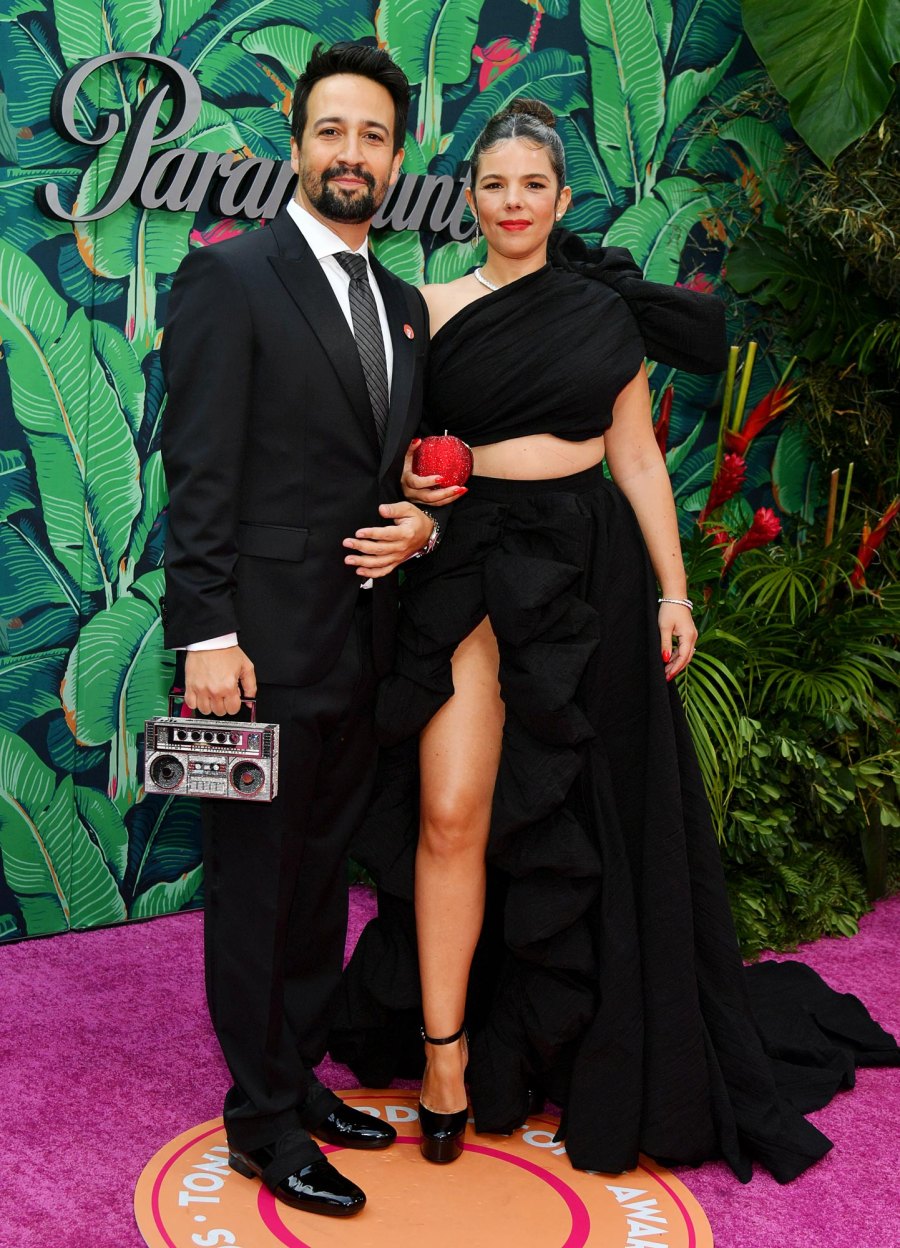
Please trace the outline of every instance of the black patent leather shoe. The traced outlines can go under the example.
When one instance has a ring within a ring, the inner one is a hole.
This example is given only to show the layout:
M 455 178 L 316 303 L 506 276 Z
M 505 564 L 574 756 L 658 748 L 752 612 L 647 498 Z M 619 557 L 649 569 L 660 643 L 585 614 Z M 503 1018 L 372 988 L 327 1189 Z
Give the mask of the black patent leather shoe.
M 397 1138 L 397 1132 L 391 1125 L 347 1105 L 335 1110 L 316 1126 L 306 1128 L 310 1133 L 326 1143 L 349 1148 L 373 1150 L 387 1148 Z
M 427 1109 L 420 1100 L 418 1110 L 421 1133 L 420 1147 L 423 1157 L 432 1163 L 445 1164 L 456 1160 L 463 1151 L 462 1141 L 465 1131 L 468 1115 L 468 1108 L 452 1113 L 440 1113 Z
M 323 1156 L 286 1174 L 282 1159 L 276 1158 L 274 1149 L 268 1147 L 244 1152 L 229 1151 L 229 1167 L 245 1177 L 259 1177 L 278 1199 L 290 1206 L 306 1212 L 336 1217 L 347 1217 L 360 1212 L 366 1204 L 366 1196 L 358 1186 L 347 1179 Z
M 446 1164 L 456 1160 L 463 1151 L 463 1139 L 468 1117 L 468 1108 L 448 1113 L 437 1112 L 429 1109 L 420 1100 L 418 1106 L 419 1121 L 421 1130 L 420 1149 L 424 1159 L 436 1164 Z M 469 1040 L 464 1025 L 450 1037 L 434 1038 L 421 1029 L 422 1038 L 428 1043 L 434 1045 L 444 1045 L 454 1043 L 464 1037 Z

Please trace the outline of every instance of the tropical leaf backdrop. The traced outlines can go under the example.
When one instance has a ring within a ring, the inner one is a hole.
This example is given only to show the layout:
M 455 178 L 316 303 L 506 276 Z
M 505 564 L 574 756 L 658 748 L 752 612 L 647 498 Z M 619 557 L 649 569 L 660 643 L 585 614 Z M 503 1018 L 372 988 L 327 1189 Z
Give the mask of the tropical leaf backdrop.
M 651 279 L 729 294 L 719 282 L 729 243 L 752 216 L 774 225 L 782 184 L 783 125 L 743 114 L 739 101 L 759 69 L 741 28 L 739 0 L 380 0 L 254 0 L 0 0 L 0 411 L 3 421 L 0 466 L 0 940 L 93 926 L 195 906 L 201 895 L 197 814 L 190 800 L 143 796 L 140 733 L 146 716 L 163 712 L 173 661 L 163 650 L 158 612 L 166 498 L 158 441 L 165 400 L 158 354 L 171 278 L 185 252 L 254 225 L 201 211 L 175 213 L 127 203 L 112 216 L 74 226 L 42 215 L 34 204 L 35 189 L 53 181 L 66 205 L 96 203 L 109 182 L 129 124 L 159 76 L 140 59 L 117 62 L 88 78 L 76 101 L 77 122 L 87 136 L 110 111 L 121 118 L 120 132 L 99 151 L 65 140 L 50 123 L 50 97 L 66 70 L 106 52 L 152 53 L 174 59 L 196 76 L 202 91 L 201 115 L 176 146 L 281 161 L 289 154 L 289 107 L 293 82 L 316 40 L 376 40 L 397 58 L 415 87 L 405 170 L 417 174 L 457 174 L 487 117 L 516 95 L 538 96 L 555 110 L 567 149 L 574 199 L 567 223 L 592 241 L 628 246 Z M 668 456 L 683 524 L 689 530 L 704 501 L 713 464 L 718 379 L 686 377 L 658 365 L 651 372 L 655 403 L 674 385 Z M 410 280 L 447 281 L 477 264 L 481 255 L 448 235 L 384 229 L 373 240 L 386 265 Z M 776 496 L 784 508 L 801 511 L 810 498 L 802 440 L 775 423 L 747 450 L 748 483 L 764 488 L 777 471 Z M 757 366 L 749 401 L 755 402 L 778 380 L 776 365 Z

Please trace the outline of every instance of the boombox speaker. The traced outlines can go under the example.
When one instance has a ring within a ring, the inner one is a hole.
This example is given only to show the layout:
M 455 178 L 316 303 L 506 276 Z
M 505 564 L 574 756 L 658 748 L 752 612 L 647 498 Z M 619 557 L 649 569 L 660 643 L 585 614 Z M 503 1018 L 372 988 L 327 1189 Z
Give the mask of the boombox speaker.
M 169 716 L 149 718 L 145 724 L 145 792 L 168 795 L 225 798 L 240 800 L 271 801 L 278 793 L 279 724 L 257 723 L 255 699 L 243 699 L 251 714 L 249 721 L 194 718 L 182 702 L 182 714 L 174 716 L 175 703 L 184 692 L 173 689 L 169 696 Z

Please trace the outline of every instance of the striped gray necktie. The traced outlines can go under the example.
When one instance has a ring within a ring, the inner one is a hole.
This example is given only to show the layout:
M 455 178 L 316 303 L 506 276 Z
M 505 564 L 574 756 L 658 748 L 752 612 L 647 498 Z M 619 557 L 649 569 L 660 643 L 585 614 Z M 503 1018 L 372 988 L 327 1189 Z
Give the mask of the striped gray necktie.
M 345 251 L 336 253 L 335 258 L 350 277 L 349 296 L 353 332 L 362 364 L 380 445 L 384 443 L 389 405 L 387 370 L 383 334 L 374 296 L 369 283 L 367 262 L 363 256 Z

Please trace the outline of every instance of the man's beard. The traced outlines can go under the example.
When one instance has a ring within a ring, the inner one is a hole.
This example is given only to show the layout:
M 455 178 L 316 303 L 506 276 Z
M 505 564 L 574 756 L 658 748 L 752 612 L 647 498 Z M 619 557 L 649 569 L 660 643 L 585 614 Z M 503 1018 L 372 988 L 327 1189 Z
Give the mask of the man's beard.
M 334 221 L 360 223 L 373 217 L 384 199 L 387 188 L 387 183 L 378 184 L 372 174 L 365 170 L 335 164 L 320 175 L 309 169 L 301 171 L 301 182 L 309 202 L 321 216 Z M 331 185 L 331 180 L 343 176 L 350 176 L 362 179 L 366 184 L 367 190 L 351 192 Z

